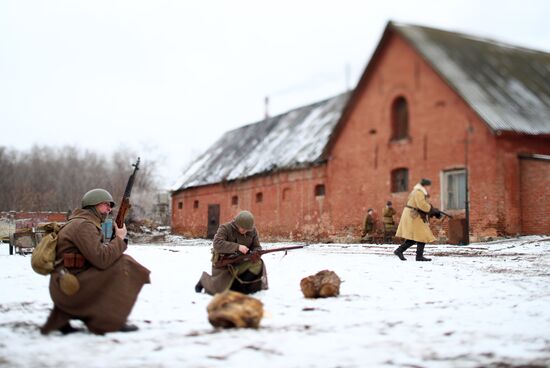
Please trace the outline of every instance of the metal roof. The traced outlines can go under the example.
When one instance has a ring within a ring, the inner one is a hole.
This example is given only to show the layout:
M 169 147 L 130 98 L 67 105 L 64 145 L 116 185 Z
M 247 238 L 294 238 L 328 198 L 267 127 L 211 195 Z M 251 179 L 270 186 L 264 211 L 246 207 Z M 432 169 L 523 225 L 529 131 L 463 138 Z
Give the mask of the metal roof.
M 388 26 L 393 28 L 404 37 L 471 107 L 489 126 L 494 131 L 508 131 L 525 134 L 550 134 L 550 53 L 532 50 L 509 45 L 499 42 L 458 33 L 412 25 L 399 24 L 391 22 Z
M 349 93 L 345 93 L 329 99 L 295 109 L 283 114 L 227 132 L 187 169 L 178 182 L 179 186 L 176 190 L 240 179 L 269 172 L 311 166 L 322 161 L 323 151 L 349 97 Z

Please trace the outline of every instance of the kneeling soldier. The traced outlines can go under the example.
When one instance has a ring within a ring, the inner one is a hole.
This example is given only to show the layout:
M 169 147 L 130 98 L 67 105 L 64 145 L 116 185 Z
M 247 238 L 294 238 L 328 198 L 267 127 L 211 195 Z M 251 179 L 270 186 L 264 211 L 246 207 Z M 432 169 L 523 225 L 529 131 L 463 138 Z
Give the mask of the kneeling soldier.
M 200 292 L 204 289 L 207 293 L 212 295 L 229 289 L 247 294 L 256 292 L 260 290 L 268 288 L 267 277 L 265 266 L 263 262 L 259 257 L 240 263 L 233 263 L 221 268 L 215 267 L 215 263 L 224 257 L 231 256 L 237 254 L 246 254 L 251 251 L 261 250 L 257 231 L 254 226 L 254 216 L 248 211 L 241 211 L 233 221 L 220 225 L 215 236 L 213 241 L 212 258 L 212 276 L 204 272 L 195 287 L 195 292 Z
M 137 326 L 127 324 L 127 318 L 131 311 L 143 285 L 150 282 L 149 276 L 150 271 L 126 254 L 127 244 L 124 240 L 127 234 L 126 226 L 119 228 L 115 227 L 115 236 L 108 244 L 104 244 L 101 225 L 115 205 L 114 201 L 110 193 L 103 189 L 92 189 L 82 197 L 82 208 L 74 211 L 67 224 L 59 231 L 56 252 L 55 270 L 51 273 L 49 289 L 54 306 L 46 322 L 40 331 L 44 334 L 57 330 L 65 334 L 77 331 L 70 323 L 71 318 L 83 321 L 91 332 L 98 334 L 118 331 L 127 332 L 137 330 Z M 70 272 L 73 283 L 63 283 L 63 275 Z

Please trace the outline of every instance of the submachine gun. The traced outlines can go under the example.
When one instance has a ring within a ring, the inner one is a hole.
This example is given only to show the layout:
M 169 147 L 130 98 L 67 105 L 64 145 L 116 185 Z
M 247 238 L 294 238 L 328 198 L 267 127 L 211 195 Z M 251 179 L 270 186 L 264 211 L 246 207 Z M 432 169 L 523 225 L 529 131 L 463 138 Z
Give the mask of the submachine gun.
M 243 262 L 251 260 L 255 260 L 261 258 L 262 255 L 267 253 L 284 251 L 286 256 L 288 250 L 304 248 L 302 244 L 301 246 L 293 246 L 276 248 L 261 250 L 252 251 L 246 254 L 237 254 L 237 253 L 222 257 L 221 259 L 214 263 L 214 267 L 219 268 L 225 267 L 230 264 Z
M 134 184 L 136 174 L 139 169 L 140 157 L 138 157 L 136 163 L 131 165 L 134 167 L 133 173 L 130 176 L 127 183 L 122 200 L 121 200 L 118 212 L 116 218 L 115 223 L 118 228 L 122 228 L 124 225 L 124 223 L 127 213 L 131 206 L 130 201 L 131 192 Z M 116 236 L 113 230 L 112 239 Z
M 430 212 L 428 214 L 429 217 L 434 217 L 438 219 L 440 219 L 443 217 L 447 217 L 451 219 L 453 218 L 453 216 L 444 212 L 444 211 L 439 210 L 438 208 L 432 207 L 430 210 Z

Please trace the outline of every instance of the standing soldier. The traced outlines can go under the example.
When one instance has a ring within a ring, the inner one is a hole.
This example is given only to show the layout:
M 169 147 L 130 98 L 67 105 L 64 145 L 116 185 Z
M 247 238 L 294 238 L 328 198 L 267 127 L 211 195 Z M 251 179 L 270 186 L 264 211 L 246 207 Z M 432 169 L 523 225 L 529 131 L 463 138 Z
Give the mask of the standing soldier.
M 104 244 L 101 225 L 115 205 L 114 201 L 110 193 L 103 189 L 92 189 L 82 197 L 81 208 L 74 211 L 66 225 L 59 231 L 56 249 L 55 269 L 51 274 L 49 288 L 54 307 L 41 331 L 44 334 L 57 330 L 64 334 L 79 331 L 71 326 L 70 319 L 77 319 L 83 321 L 91 332 L 98 334 L 117 331 L 126 332 L 138 330 L 137 326 L 127 324 L 127 319 L 143 285 L 150 282 L 148 270 L 128 255 L 123 254 L 127 248 L 126 236 L 127 232 L 125 224 L 122 228 L 115 227 L 115 236 L 108 244 Z M 67 272 L 75 276 L 68 278 L 73 281 L 68 285 L 62 281 Z
M 200 293 L 204 289 L 207 293 L 212 295 L 229 289 L 247 294 L 256 292 L 260 290 L 268 288 L 267 277 L 265 266 L 261 258 L 254 259 L 240 263 L 233 263 L 220 268 L 214 266 L 218 261 L 224 257 L 239 254 L 246 254 L 251 251 L 261 250 L 257 231 L 254 225 L 254 216 L 248 211 L 241 211 L 233 221 L 220 225 L 215 236 L 213 241 L 212 258 L 212 276 L 204 272 L 195 287 L 195 291 Z
M 372 235 L 374 232 L 374 212 L 372 208 L 368 208 L 367 214 L 364 220 L 364 222 L 362 234 L 362 240 L 367 241 L 373 240 L 372 239 Z
M 431 259 L 423 257 L 425 243 L 432 242 L 436 239 L 429 228 L 429 216 L 432 215 L 440 219 L 441 215 L 438 209 L 433 207 L 427 200 L 428 194 L 426 186 L 432 185 L 430 179 L 421 179 L 420 183 L 416 184 L 409 195 L 407 203 L 402 213 L 396 235 L 397 236 L 405 239 L 405 242 L 394 251 L 394 254 L 400 258 L 403 262 L 407 259 L 403 256 L 403 252 L 416 243 L 417 244 L 416 253 L 416 261 L 431 261 Z
M 396 212 L 392 205 L 392 201 L 387 201 L 386 207 L 384 208 L 383 213 L 384 236 L 384 241 L 385 243 L 388 239 L 392 239 L 395 233 L 395 224 L 393 216 L 397 213 Z

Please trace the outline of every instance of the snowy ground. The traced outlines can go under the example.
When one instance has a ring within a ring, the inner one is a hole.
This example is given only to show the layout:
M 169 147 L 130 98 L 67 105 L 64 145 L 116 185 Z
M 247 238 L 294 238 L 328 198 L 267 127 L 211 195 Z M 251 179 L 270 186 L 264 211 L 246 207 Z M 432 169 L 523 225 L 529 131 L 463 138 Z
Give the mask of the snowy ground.
M 399 261 L 392 253 L 393 245 L 370 245 L 318 244 L 291 252 L 284 258 L 279 252 L 264 255 L 269 275 L 270 289 L 254 295 L 264 303 L 266 314 L 258 330 L 215 330 L 207 320 L 206 307 L 211 297 L 205 294 L 196 294 L 192 288 L 203 270 L 209 270 L 210 242 L 203 240 L 177 240 L 171 243 L 131 246 L 127 252 L 151 270 L 152 284 L 145 286 L 129 319 L 141 329 L 134 333 L 118 333 L 96 336 L 86 332 L 63 336 L 57 333 L 41 337 L 37 328 L 45 321 L 51 304 L 47 288 L 48 278 L 34 273 L 30 267 L 30 256 L 8 256 L 7 244 L 0 244 L 0 367 L 348 367 L 550 367 L 550 238 L 526 237 L 517 239 L 466 246 L 428 245 L 426 255 L 433 258 L 433 262 L 415 262 L 412 250 L 407 251 L 408 262 Z M 299 286 L 300 279 L 324 269 L 334 270 L 342 279 L 341 295 L 336 298 L 312 300 L 303 298 Z M 284 244 L 264 244 L 265 248 Z

